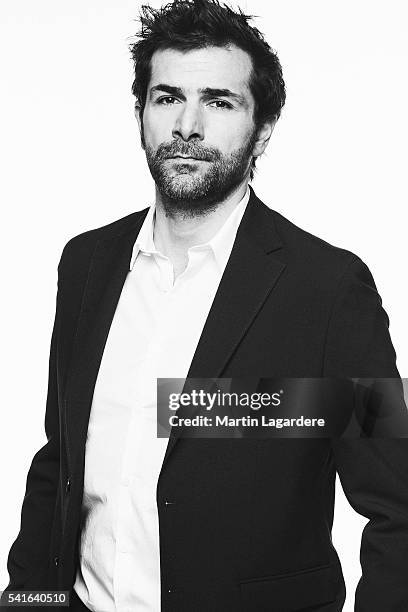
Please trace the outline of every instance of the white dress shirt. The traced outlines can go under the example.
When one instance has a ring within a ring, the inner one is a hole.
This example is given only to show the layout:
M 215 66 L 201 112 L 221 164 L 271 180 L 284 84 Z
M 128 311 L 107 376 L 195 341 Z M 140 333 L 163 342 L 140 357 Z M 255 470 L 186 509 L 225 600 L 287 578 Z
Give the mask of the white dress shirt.
M 156 378 L 185 378 L 187 374 L 206 319 L 233 246 L 237 230 L 249 199 L 248 189 L 211 241 L 188 248 L 188 266 L 175 280 L 172 262 L 154 247 L 155 204 L 151 205 L 134 245 L 130 266 L 110 328 L 95 386 L 87 434 L 79 561 L 74 588 L 78 596 L 89 609 L 98 612 L 159 612 L 161 607 L 159 533 L 156 487 L 169 438 L 157 438 L 156 405 Z

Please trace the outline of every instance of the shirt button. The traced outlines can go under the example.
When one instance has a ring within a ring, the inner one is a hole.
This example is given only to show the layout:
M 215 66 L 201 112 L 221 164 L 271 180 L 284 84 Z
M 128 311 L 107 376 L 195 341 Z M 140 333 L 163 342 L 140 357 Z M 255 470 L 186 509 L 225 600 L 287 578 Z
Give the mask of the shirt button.
M 58 566 L 59 564 L 59 557 L 57 556 L 54 557 L 54 562 L 55 566 Z

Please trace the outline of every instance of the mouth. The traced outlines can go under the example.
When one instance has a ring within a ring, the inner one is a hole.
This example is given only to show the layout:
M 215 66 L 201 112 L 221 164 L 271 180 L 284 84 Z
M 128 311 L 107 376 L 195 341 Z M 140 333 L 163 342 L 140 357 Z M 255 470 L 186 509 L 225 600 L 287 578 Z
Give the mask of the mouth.
M 185 156 L 177 155 L 178 156 L 173 156 L 169 159 L 180 159 L 192 161 L 206 161 L 206 160 L 198 158 Z

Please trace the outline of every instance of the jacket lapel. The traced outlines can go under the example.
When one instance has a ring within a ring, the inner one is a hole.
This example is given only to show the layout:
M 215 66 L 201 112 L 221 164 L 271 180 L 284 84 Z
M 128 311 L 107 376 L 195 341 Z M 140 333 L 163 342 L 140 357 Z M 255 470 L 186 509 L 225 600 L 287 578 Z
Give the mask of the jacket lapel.
M 123 233 L 99 240 L 94 251 L 90 265 L 89 272 L 80 310 L 64 398 L 65 430 L 69 465 L 72 473 L 82 469 L 78 464 L 78 460 L 83 459 L 89 418 L 95 384 L 104 349 L 118 301 L 127 275 L 133 246 L 148 210 L 147 208 L 142 215 L 137 215 L 136 221 Z
M 271 254 L 281 248 L 282 244 L 275 227 L 273 211 L 260 201 L 250 186 L 250 199 L 238 230 L 232 251 L 205 324 L 188 372 L 188 378 L 220 377 L 231 356 L 286 266 Z M 71 474 L 82 470 L 81 463 L 84 459 L 87 430 L 94 389 L 104 349 L 117 304 L 128 272 L 132 249 L 146 214 L 147 210 L 124 233 L 98 241 L 91 261 L 88 280 L 83 296 L 64 401 L 64 408 L 68 455 Z M 180 428 L 172 428 L 162 467 L 163 468 L 180 435 Z
M 261 202 L 250 187 L 250 198 L 238 230 L 232 251 L 206 321 L 187 375 L 188 378 L 219 378 L 232 355 L 285 268 L 286 264 L 271 255 L 283 246 L 274 223 L 274 212 Z M 166 463 L 173 448 L 182 434 L 183 428 L 177 427 L 171 430 L 162 468 Z M 190 408 L 188 416 L 194 416 Z

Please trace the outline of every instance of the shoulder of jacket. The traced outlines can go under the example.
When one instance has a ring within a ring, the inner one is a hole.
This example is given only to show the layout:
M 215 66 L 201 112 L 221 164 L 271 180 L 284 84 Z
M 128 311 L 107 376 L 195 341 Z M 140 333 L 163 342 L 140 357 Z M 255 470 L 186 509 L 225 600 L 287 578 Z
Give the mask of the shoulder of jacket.
M 274 210 L 274 219 L 277 230 L 283 242 L 288 250 L 290 257 L 296 260 L 301 260 L 305 265 L 309 264 L 314 267 L 319 266 L 336 271 L 340 274 L 343 273 L 358 261 L 361 265 L 365 265 L 357 254 L 346 248 L 332 244 L 320 237 L 298 226 L 280 213 Z
M 86 259 L 91 256 L 98 242 L 102 239 L 106 239 L 124 233 L 142 217 L 145 215 L 148 209 L 145 209 L 131 213 L 119 219 L 99 227 L 87 230 L 70 238 L 63 248 L 59 264 L 59 268 L 61 263 L 73 258 L 78 258 L 82 260 Z

